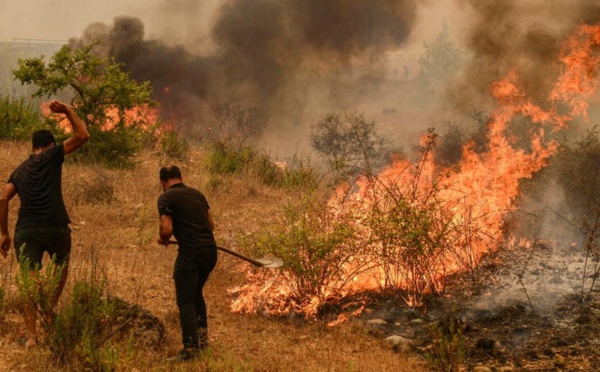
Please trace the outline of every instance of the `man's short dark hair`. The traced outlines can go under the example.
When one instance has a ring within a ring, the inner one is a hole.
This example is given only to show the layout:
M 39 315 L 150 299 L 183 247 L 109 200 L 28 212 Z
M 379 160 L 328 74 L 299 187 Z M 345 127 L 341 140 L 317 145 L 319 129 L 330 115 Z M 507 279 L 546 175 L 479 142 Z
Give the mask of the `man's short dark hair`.
M 37 130 L 32 135 L 32 147 L 35 149 L 44 148 L 51 144 L 56 144 L 55 138 L 51 131 L 47 130 Z
M 160 180 L 165 182 L 171 179 L 181 179 L 182 175 L 180 170 L 177 166 L 173 165 L 172 166 L 166 167 L 162 167 L 160 170 Z

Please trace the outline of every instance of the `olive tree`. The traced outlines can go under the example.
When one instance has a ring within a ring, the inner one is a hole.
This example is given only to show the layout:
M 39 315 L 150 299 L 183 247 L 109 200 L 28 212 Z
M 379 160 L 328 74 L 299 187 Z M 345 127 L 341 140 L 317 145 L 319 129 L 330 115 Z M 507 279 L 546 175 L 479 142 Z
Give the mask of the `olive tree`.
M 152 89 L 149 81 L 139 83 L 132 79 L 127 72 L 123 71 L 123 65 L 115 62 L 112 58 L 98 58 L 92 51 L 94 44 L 80 48 L 75 48 L 65 45 L 46 62 L 44 56 L 18 60 L 19 67 L 13 71 L 14 76 L 23 84 L 34 85 L 38 88 L 31 96 L 35 98 L 50 98 L 58 93 L 70 95 L 70 101 L 76 112 L 86 123 L 91 136 L 90 142 L 77 153 L 84 160 L 98 162 L 112 166 L 124 166 L 130 164 L 142 141 L 141 137 L 148 134 L 142 130 L 142 125 L 154 125 L 147 122 L 144 115 L 135 115 L 135 111 L 155 104 L 151 97 Z M 49 115 L 48 122 L 60 133 L 58 123 Z

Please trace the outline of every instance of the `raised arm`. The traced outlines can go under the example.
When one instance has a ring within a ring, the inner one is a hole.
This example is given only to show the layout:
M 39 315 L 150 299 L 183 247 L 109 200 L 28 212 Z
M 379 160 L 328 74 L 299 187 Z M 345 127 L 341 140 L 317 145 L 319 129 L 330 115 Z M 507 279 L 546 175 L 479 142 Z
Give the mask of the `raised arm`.
M 72 129 L 73 135 L 64 141 L 63 145 L 65 155 L 73 152 L 87 141 L 90 137 L 85 124 L 76 114 L 71 107 L 64 103 L 55 100 L 51 102 L 49 107 L 53 112 L 65 114 L 71 125 Z
M 11 240 L 10 235 L 8 229 L 8 208 L 10 200 L 16 195 L 16 189 L 12 183 L 7 183 L 0 194 L 0 254 L 5 257 L 6 257 L 11 244 Z

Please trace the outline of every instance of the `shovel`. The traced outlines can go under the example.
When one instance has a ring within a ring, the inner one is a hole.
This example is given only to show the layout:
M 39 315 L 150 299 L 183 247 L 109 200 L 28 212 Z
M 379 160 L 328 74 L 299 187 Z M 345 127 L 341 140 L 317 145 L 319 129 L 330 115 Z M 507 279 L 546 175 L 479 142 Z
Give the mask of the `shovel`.
M 279 267 L 283 265 L 283 261 L 278 258 L 264 258 L 254 259 L 244 255 L 240 253 L 224 247 L 217 246 L 217 249 L 221 251 L 232 255 L 248 262 L 258 267 L 267 268 L 275 268 Z M 170 240 L 169 244 L 177 245 L 179 242 Z

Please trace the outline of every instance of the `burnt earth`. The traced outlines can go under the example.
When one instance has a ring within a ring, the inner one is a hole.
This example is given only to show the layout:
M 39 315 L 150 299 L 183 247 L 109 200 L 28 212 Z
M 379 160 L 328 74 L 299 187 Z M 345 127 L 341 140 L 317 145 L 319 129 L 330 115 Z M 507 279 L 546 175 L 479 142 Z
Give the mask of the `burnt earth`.
M 415 352 L 425 356 L 432 348 L 435 329 L 448 330 L 451 319 L 458 320 L 463 327 L 462 335 L 464 356 L 460 364 L 465 371 L 481 364 L 497 371 L 600 371 L 600 297 L 598 293 L 600 284 L 595 284 L 591 291 L 592 279 L 590 272 L 591 258 L 587 263 L 588 267 L 584 269 L 586 261 L 585 252 L 575 247 L 546 243 L 530 248 L 518 247 L 501 251 L 494 257 L 489 258 L 494 264 L 483 265 L 476 276 L 482 279 L 476 293 L 468 292 L 463 285 L 465 278 L 455 277 L 447 292 L 447 298 L 430 300 L 424 310 L 410 310 L 399 300 L 374 301 L 361 316 L 374 336 L 384 339 L 393 335 L 398 335 L 410 340 L 415 347 Z M 586 289 L 582 295 L 581 284 L 585 276 Z M 372 321 L 379 318 L 385 322 Z

